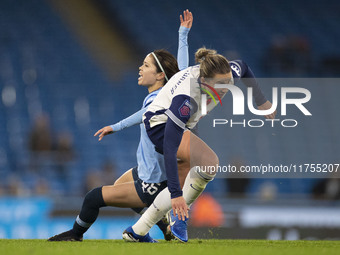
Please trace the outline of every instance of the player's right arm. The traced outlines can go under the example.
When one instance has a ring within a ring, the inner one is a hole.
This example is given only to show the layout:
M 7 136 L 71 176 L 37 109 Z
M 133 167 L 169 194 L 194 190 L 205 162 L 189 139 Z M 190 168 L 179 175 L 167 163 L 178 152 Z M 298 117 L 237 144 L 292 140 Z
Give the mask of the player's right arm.
M 146 107 L 142 108 L 142 109 L 128 117 L 122 120 L 115 124 L 108 126 L 106 126 L 98 130 L 94 135 L 95 136 L 99 135 L 99 139 L 97 140 L 101 141 L 103 137 L 109 134 L 120 131 L 126 128 L 142 123 L 142 117 L 146 110 Z

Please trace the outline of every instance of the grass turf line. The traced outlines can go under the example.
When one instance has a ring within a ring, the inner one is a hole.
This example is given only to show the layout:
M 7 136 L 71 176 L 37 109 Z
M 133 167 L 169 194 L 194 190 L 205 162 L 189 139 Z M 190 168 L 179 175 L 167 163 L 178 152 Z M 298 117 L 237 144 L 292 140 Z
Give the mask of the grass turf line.
M 171 254 L 172 255 L 182 254 L 191 255 L 198 255 L 202 254 L 206 255 L 229 254 L 237 255 L 238 254 L 251 255 L 249 254 L 274 255 L 286 254 L 295 255 L 318 255 L 323 254 L 332 255 L 339 254 L 340 250 L 340 241 L 279 241 L 257 240 L 217 240 L 213 239 L 207 240 L 201 240 L 193 239 L 188 243 L 184 244 L 176 242 L 168 242 L 162 241 L 158 244 L 140 243 L 128 243 L 121 240 L 85 240 L 82 242 L 48 242 L 44 240 L 24 240 L 0 239 L 0 255 L 81 255 L 124 254 L 130 255 L 134 254 L 163 255 Z

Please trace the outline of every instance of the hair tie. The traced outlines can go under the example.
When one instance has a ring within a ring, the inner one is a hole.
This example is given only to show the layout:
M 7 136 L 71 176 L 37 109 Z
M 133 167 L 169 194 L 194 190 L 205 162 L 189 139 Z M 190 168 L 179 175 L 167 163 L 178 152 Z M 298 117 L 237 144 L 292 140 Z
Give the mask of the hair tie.
M 204 55 L 201 59 L 203 62 L 205 60 L 205 56 Z

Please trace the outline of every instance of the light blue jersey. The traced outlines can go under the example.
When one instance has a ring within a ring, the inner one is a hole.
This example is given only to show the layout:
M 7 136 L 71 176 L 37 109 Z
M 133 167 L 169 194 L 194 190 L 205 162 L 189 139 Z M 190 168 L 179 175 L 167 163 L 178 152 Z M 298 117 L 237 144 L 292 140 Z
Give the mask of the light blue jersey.
M 138 174 L 139 178 L 145 182 L 150 183 L 159 183 L 166 180 L 166 177 L 164 161 L 164 156 L 161 154 L 155 151 L 154 145 L 149 139 L 143 122 L 140 125 L 140 140 L 137 151 Z M 148 106 L 154 99 L 157 95 L 161 89 L 152 92 L 144 99 L 143 103 L 143 107 L 142 109 L 146 110 Z
M 145 112 L 149 104 L 151 104 L 161 89 L 157 89 L 159 90 L 154 91 L 147 95 L 143 102 L 142 109 L 125 119 L 111 126 L 115 133 L 116 132 L 122 130 L 133 125 L 140 124 L 140 141 L 136 152 L 138 166 L 137 169 L 139 178 L 147 183 L 159 183 L 166 180 L 165 168 L 164 163 L 164 156 L 155 151 L 153 144 L 148 137 L 146 130 L 142 121 L 142 116 Z

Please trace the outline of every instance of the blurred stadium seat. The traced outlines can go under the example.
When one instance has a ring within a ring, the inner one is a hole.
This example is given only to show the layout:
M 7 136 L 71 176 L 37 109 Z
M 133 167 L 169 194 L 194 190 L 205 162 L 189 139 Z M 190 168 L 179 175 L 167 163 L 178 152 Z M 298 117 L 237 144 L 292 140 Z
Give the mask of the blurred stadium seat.
M 35 183 L 27 173 L 29 164 L 28 135 L 36 116 L 45 111 L 50 117 L 53 132 L 69 131 L 74 138 L 75 160 L 69 167 L 68 180 L 60 180 L 54 173 L 50 166 L 45 166 L 40 176 L 49 180 L 53 192 L 82 194 L 87 171 L 91 168 L 100 168 L 104 161 L 110 159 L 115 162 L 119 174 L 135 165 L 135 155 L 140 130 L 136 127 L 106 138 L 100 144 L 93 136 L 96 130 L 108 124 L 112 124 L 138 110 L 146 93 L 145 89 L 137 87 L 137 68 L 127 69 L 120 79 L 114 82 L 105 77 L 85 48 L 80 47 L 76 37 L 71 33 L 64 21 L 45 0 L 17 0 L 15 6 L 11 0 L 1 0 L 0 5 L 0 90 L 2 97 L 0 109 L 0 176 L 9 176 L 12 172 L 18 174 L 29 188 Z M 193 64 L 193 52 L 203 45 L 214 48 L 228 57 L 228 53 L 233 52 L 248 63 L 259 77 L 266 77 L 272 75 L 263 68 L 265 55 L 271 45 L 272 39 L 277 35 L 299 35 L 306 39 L 311 49 L 311 70 L 298 74 L 307 77 L 318 76 L 319 67 L 323 74 L 339 77 L 339 73 L 328 73 L 319 66 L 327 56 L 340 56 L 339 4 L 337 0 L 315 1 L 276 1 L 258 0 L 255 6 L 244 0 L 218 1 L 219 0 L 203 1 L 175 0 L 171 1 L 99 0 L 98 5 L 107 7 L 113 22 L 117 22 L 128 36 L 137 44 L 141 57 L 156 48 L 166 48 L 176 55 L 177 45 L 178 16 L 182 10 L 188 8 L 194 13 L 194 25 L 189 39 L 190 51 L 190 63 Z M 269 146 L 265 149 L 272 154 L 272 160 L 279 160 L 283 158 L 300 159 L 289 149 L 293 146 L 300 148 L 303 154 L 304 147 L 300 145 L 317 134 L 322 126 L 313 126 L 303 134 L 294 133 L 296 143 L 288 145 L 277 137 L 272 138 L 283 145 L 273 148 Z M 279 194 L 310 192 L 313 181 L 275 180 Z M 236 150 L 245 148 L 244 156 L 251 162 L 256 162 L 258 155 L 253 153 L 256 149 L 253 143 L 248 143 L 253 135 L 261 136 L 262 130 L 257 133 L 249 133 L 241 145 L 236 138 L 231 137 L 229 143 L 235 145 Z M 329 122 L 329 126 L 339 127 L 337 120 L 327 115 L 338 111 L 339 104 L 335 106 L 331 104 L 322 108 L 314 107 Z M 10 87 L 15 93 L 15 104 L 6 106 L 3 96 L 5 89 Z M 332 138 L 339 141 L 340 137 L 338 130 L 328 135 L 318 137 L 319 143 L 328 143 Z M 263 182 L 255 179 L 248 191 L 249 195 L 259 190 Z M 331 93 L 329 102 L 338 102 L 337 95 Z M 143 60 L 136 57 L 136 67 Z M 279 73 L 283 76 L 290 76 L 291 73 Z M 208 188 L 218 193 L 220 189 Z M 314 153 L 322 152 L 314 147 Z

